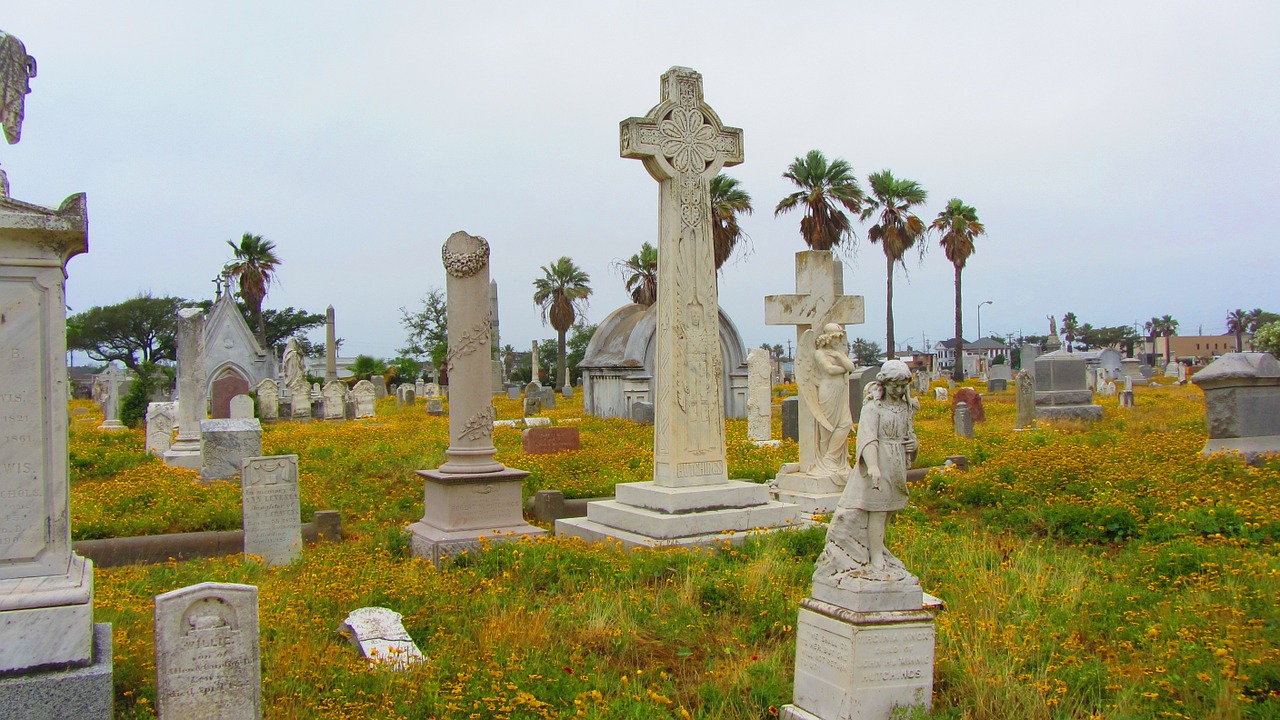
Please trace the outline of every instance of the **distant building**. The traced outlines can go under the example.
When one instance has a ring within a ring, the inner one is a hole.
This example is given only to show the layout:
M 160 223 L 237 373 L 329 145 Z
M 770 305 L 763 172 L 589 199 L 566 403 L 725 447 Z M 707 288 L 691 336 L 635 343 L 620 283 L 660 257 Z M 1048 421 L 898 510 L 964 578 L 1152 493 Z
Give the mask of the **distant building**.
M 1012 353 L 1010 347 L 1004 342 L 988 338 L 983 338 L 976 341 L 963 340 L 965 363 L 964 367 L 966 375 L 975 375 L 982 372 L 1000 356 L 1005 356 L 1005 362 L 1012 362 Z M 945 371 L 955 368 L 957 342 L 955 338 L 938 342 L 935 347 L 937 369 Z
M 1210 363 L 1215 358 L 1227 353 L 1236 352 L 1235 334 L 1224 335 L 1194 336 L 1176 335 L 1168 338 L 1169 348 L 1172 359 L 1202 365 Z M 1166 345 L 1164 337 L 1155 337 L 1154 344 L 1149 336 L 1143 340 L 1144 351 L 1153 364 L 1166 364 L 1170 361 L 1165 354 Z M 1252 334 L 1243 332 L 1241 339 L 1242 351 L 1252 351 Z

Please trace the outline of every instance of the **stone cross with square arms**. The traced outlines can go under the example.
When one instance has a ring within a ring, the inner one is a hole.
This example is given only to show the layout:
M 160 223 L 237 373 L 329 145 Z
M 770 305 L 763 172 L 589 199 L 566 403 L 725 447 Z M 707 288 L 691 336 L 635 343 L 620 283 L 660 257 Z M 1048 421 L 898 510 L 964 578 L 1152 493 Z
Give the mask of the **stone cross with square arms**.
M 765 298 L 766 325 L 796 325 L 797 349 L 803 333 L 811 328 L 820 333 L 825 323 L 860 324 L 864 322 L 864 305 L 862 296 L 842 294 L 843 266 L 833 256 L 832 251 L 805 251 L 796 254 L 796 295 L 772 295 Z M 813 413 L 804 402 L 799 402 L 798 442 L 800 450 L 800 472 L 808 472 L 814 463 L 815 450 Z
M 654 412 L 654 484 L 671 488 L 700 486 L 727 482 L 721 378 L 722 365 L 713 249 L 709 182 L 722 168 L 743 162 L 742 130 L 723 126 L 715 112 L 704 102 L 701 75 L 689 68 L 673 67 L 661 77 L 661 100 L 646 116 L 629 118 L 620 122 L 620 153 L 624 158 L 641 159 L 651 176 L 659 182 L 659 282 L 662 289 L 658 296 Z

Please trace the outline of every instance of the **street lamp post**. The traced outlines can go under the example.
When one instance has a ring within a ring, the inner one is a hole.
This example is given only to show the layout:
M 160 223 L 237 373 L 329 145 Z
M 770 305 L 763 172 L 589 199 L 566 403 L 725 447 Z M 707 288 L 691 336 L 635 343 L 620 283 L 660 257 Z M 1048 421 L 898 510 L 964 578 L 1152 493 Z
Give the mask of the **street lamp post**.
M 988 300 L 981 302 L 977 305 L 977 310 L 976 314 L 977 318 L 977 337 L 975 338 L 975 342 L 981 339 L 981 306 L 993 304 L 993 301 Z

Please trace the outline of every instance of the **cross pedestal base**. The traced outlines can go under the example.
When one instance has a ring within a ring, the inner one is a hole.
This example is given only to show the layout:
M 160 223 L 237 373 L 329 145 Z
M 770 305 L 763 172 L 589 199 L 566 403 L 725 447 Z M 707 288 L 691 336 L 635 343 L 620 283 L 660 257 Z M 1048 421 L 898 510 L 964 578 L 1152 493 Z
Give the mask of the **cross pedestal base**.
M 932 700 L 935 635 L 934 617 L 941 607 L 940 601 L 926 594 L 920 609 L 883 612 L 857 612 L 811 598 L 802 600 L 797 629 L 797 651 L 793 703 L 782 707 L 779 717 L 791 720 L 889 720 L 895 708 L 915 705 L 930 709 Z
M 618 484 L 616 499 L 587 503 L 587 517 L 556 520 L 556 534 L 580 537 L 591 543 L 611 539 L 620 541 L 626 546 L 705 546 L 727 541 L 739 543 L 749 534 L 799 526 L 800 519 L 796 506 L 771 500 L 767 486 L 751 482 L 733 480 L 712 485 L 677 488 L 659 486 L 652 482 Z
M 843 491 L 843 487 L 830 478 L 813 476 L 799 471 L 799 463 L 786 463 L 780 469 L 771 492 L 774 498 L 782 502 L 795 504 L 801 512 L 808 514 L 829 514 L 834 512 L 839 498 Z
M 441 473 L 437 470 L 418 471 L 425 481 L 424 496 L 425 513 L 422 519 L 410 525 L 412 554 L 438 565 L 444 560 L 464 552 L 480 552 L 487 543 L 506 542 L 525 536 L 542 536 L 547 531 L 524 522 L 521 498 L 522 482 L 529 472 L 504 467 L 499 472 L 468 474 Z

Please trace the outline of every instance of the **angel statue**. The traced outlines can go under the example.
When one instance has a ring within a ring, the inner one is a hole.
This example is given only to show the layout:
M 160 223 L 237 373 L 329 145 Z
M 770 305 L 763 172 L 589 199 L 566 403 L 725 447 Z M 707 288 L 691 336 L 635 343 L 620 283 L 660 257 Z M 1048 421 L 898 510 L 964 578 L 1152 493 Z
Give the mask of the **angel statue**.
M 27 53 L 22 42 L 15 37 L 0 30 L 0 123 L 9 144 L 15 144 L 20 141 L 22 121 L 24 117 L 25 95 L 30 93 L 30 79 L 36 77 L 36 60 Z M 0 196 L 8 197 L 8 179 L 0 170 Z
M 862 592 L 888 592 L 887 587 L 920 597 L 919 582 L 885 547 L 885 532 L 889 516 L 906 506 L 908 498 L 906 475 L 919 450 L 912 417 L 919 407 L 918 401 L 910 396 L 911 371 L 903 361 L 888 360 L 864 390 L 864 402 L 859 420 L 852 474 L 839 500 L 829 527 L 824 550 L 817 562 L 814 574 L 815 597 L 822 595 L 821 586 L 839 591 Z
M 812 467 L 805 470 L 808 475 L 830 478 L 839 489 L 844 487 L 850 475 L 848 440 L 853 424 L 849 403 L 849 385 L 848 376 L 855 368 L 846 351 L 847 346 L 845 332 L 839 324 L 829 323 L 822 327 L 822 334 L 816 336 L 812 330 L 806 331 L 801 339 L 801 348 L 797 355 L 801 365 L 798 374 L 801 384 L 801 394 L 813 417 L 816 445 Z

